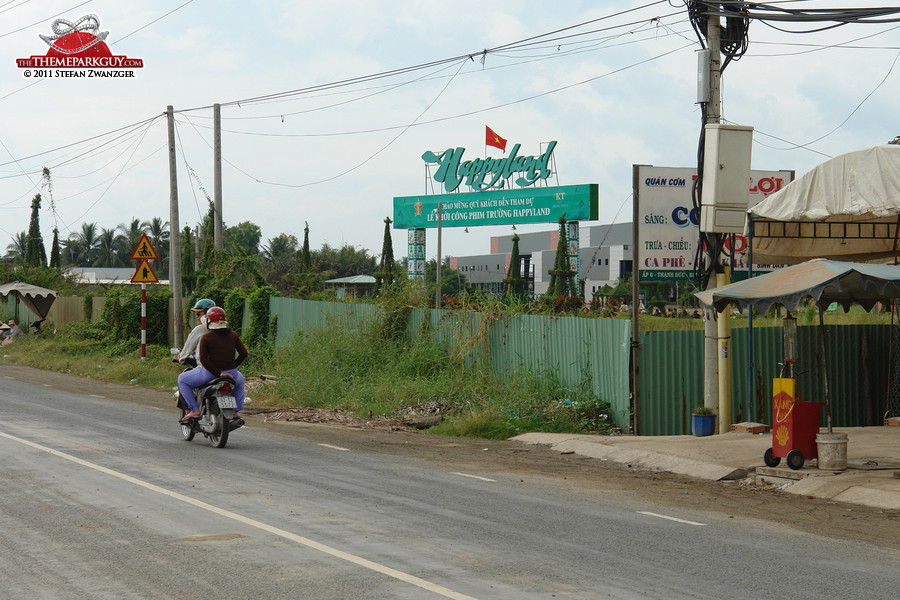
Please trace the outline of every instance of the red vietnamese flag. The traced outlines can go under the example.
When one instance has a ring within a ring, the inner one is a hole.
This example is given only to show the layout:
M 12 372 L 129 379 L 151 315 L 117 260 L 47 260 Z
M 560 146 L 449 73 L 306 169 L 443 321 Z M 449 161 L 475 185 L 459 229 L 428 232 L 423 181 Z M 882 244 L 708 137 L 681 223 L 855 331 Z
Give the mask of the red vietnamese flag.
M 495 147 L 502 150 L 505 154 L 506 143 L 507 145 L 507 140 L 501 137 L 490 128 L 491 127 L 486 126 L 486 145 Z

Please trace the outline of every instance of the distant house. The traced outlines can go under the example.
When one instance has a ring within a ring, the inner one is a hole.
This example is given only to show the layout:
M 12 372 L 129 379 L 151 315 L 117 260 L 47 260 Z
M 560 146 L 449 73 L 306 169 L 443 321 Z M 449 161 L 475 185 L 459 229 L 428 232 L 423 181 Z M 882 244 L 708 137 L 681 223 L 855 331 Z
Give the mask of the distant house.
M 357 275 L 353 276 L 326 280 L 324 283 L 332 286 L 338 299 L 351 298 L 368 295 L 372 290 L 376 282 L 375 277 L 367 275 Z
M 81 267 L 70 267 L 66 269 L 66 274 L 75 275 L 77 283 L 90 284 L 130 284 L 131 280 L 135 273 L 136 265 L 135 267 L 117 268 Z M 168 280 L 160 280 L 159 284 L 168 285 Z

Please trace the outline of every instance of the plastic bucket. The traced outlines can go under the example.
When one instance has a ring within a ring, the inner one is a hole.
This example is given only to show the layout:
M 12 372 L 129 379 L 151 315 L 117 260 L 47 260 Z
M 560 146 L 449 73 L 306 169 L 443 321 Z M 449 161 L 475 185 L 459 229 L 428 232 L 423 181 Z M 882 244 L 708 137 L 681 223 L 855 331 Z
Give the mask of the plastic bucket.
M 819 470 L 840 471 L 847 469 L 847 451 L 848 437 L 846 433 L 817 433 L 816 440 L 818 455 L 818 466 Z

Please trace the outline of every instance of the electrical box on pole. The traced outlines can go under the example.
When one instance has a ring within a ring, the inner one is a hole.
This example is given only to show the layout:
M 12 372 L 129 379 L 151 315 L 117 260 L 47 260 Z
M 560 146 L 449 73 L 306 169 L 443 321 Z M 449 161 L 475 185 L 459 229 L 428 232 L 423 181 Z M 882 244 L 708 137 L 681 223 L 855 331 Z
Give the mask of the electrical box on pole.
M 753 127 L 748 126 L 717 124 L 705 124 L 705 146 L 704 153 L 700 224 L 701 231 L 713 233 L 739 234 L 743 232 L 749 201 L 749 189 Z

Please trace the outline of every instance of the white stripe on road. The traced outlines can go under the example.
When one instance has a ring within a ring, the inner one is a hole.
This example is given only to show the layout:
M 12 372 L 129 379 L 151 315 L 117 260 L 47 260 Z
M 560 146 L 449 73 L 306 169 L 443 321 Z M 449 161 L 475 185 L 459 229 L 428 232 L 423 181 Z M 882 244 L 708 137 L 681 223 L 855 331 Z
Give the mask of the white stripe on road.
M 349 449 L 337 446 L 321 443 L 317 445 L 324 447 L 341 451 L 350 451 Z
M 99 398 L 101 399 L 105 399 L 106 397 L 102 395 L 99 395 L 89 394 L 89 397 Z
M 706 526 L 706 524 L 682 519 L 678 518 L 645 511 L 638 511 L 638 513 L 659 518 L 696 526 Z
M 454 600 L 477 600 L 472 597 L 452 590 L 420 578 L 352 554 L 331 547 L 313 540 L 195 499 L 76 457 L 30 441 L 0 432 L 0 437 L 43 451 L 86 467 L 205 510 L 221 516 L 281 537 L 337 558 Z
M 479 476 L 464 473 L 458 472 L 453 473 L 453 474 L 461 476 L 489 482 L 495 482 L 496 480 L 491 479 Z

